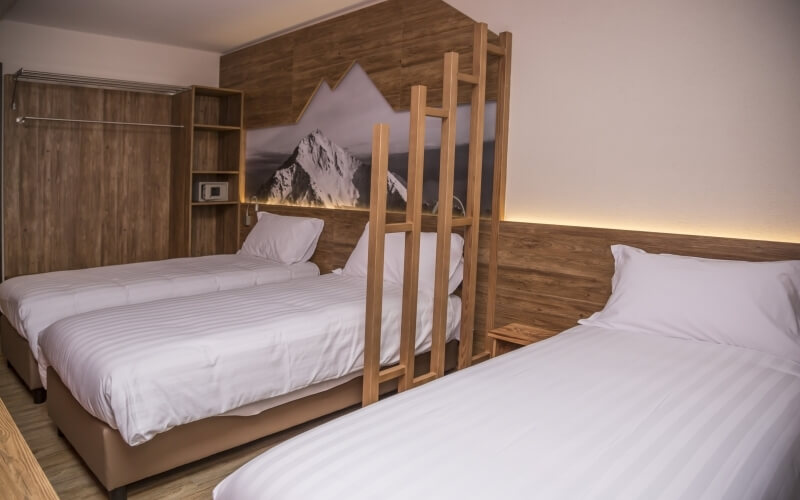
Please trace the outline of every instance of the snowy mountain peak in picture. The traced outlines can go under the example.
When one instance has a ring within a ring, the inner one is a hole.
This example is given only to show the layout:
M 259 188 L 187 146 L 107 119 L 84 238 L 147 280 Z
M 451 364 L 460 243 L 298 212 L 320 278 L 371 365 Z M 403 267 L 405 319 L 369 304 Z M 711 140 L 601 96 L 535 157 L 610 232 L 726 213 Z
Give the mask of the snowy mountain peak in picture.
M 245 195 L 270 203 L 334 207 L 369 207 L 372 142 L 372 129 L 375 123 L 389 124 L 390 130 L 387 189 L 387 209 L 404 210 L 407 196 L 406 181 L 408 170 L 409 110 L 395 111 L 362 67 L 355 63 L 333 89 L 324 80 L 296 123 L 260 128 L 248 128 L 247 136 Z M 438 203 L 438 189 L 441 134 L 440 123 L 430 117 L 426 123 L 422 198 L 423 210 L 431 212 Z M 456 114 L 457 125 L 454 173 L 454 205 L 460 207 L 467 191 L 470 119 L 470 105 L 460 105 Z M 481 209 L 486 213 L 491 205 L 495 105 L 487 102 L 484 134 Z
M 301 139 L 291 155 L 266 183 L 259 190 L 259 198 L 265 199 L 270 203 L 288 203 L 302 205 L 321 206 L 330 208 L 364 206 L 368 205 L 369 167 L 346 150 L 329 139 L 317 129 Z M 388 190 L 390 199 L 404 203 L 406 198 L 406 188 L 403 180 L 389 172 Z

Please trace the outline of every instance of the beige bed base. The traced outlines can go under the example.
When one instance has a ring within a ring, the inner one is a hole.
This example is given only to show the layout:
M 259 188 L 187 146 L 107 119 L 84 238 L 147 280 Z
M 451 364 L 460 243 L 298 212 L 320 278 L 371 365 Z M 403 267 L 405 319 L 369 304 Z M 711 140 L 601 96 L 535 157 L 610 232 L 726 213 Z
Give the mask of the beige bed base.
M 7 360 L 9 367 L 19 376 L 32 393 L 34 403 L 39 404 L 44 402 L 46 398 L 46 393 L 41 380 L 38 369 L 38 365 L 30 350 L 28 341 L 19 334 L 10 323 L 4 315 L 0 319 L 0 346 Z
M 138 446 L 128 446 L 118 432 L 86 412 L 74 398 L 53 369 L 48 368 L 48 412 L 61 434 L 70 442 L 88 467 L 109 492 L 109 499 L 126 499 L 126 486 L 134 482 L 284 430 L 345 408 L 361 403 L 362 389 L 362 376 L 326 391 L 286 403 L 253 416 L 222 416 L 208 418 L 173 428 Z M 455 368 L 458 351 L 458 341 L 453 341 L 447 344 L 447 361 L 450 368 Z M 430 355 L 426 353 L 418 356 L 416 365 L 421 372 L 428 369 Z M 396 389 L 396 381 L 381 385 L 382 394 Z

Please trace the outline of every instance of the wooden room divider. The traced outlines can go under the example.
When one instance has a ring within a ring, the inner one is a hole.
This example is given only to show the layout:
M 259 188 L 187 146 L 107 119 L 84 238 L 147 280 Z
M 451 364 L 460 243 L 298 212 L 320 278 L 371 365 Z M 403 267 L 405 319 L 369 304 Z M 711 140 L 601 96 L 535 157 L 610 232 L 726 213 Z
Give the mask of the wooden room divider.
M 389 148 L 389 126 L 384 124 L 375 125 L 373 133 L 372 167 L 364 360 L 363 406 L 378 401 L 380 383 L 399 378 L 398 390 L 403 391 L 444 375 L 448 301 L 449 261 L 452 229 L 463 228 L 465 241 L 459 357 L 458 367 L 462 368 L 487 357 L 486 353 L 473 354 L 473 343 L 480 221 L 480 202 L 486 91 L 487 55 L 500 56 L 499 86 L 495 139 L 495 170 L 492 209 L 493 230 L 504 190 L 507 144 L 511 33 L 502 33 L 497 44 L 488 44 L 488 26 L 484 23 L 476 23 L 474 30 L 472 73 L 459 73 L 459 53 L 449 52 L 444 55 L 442 107 L 428 106 L 426 86 L 412 86 L 411 93 L 407 200 L 405 222 L 386 224 L 386 190 Z M 437 219 L 437 236 L 430 371 L 415 377 L 414 364 L 416 331 L 426 116 L 441 118 L 441 146 Z M 400 354 L 399 364 L 381 370 L 380 357 L 383 290 L 384 246 L 386 233 L 405 233 L 405 245 Z M 453 203 L 457 108 L 459 82 L 472 85 L 466 206 L 466 216 L 453 218 Z

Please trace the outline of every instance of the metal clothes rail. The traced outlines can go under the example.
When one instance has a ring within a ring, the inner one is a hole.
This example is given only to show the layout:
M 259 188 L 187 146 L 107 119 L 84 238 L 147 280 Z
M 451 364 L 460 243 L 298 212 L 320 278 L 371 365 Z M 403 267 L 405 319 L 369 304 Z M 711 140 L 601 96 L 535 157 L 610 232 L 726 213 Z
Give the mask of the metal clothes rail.
M 44 117 L 28 116 L 20 116 L 15 119 L 16 123 L 24 125 L 29 121 L 41 121 L 64 122 L 69 122 L 91 124 L 118 125 L 121 126 L 141 126 L 167 128 L 183 128 L 185 127 L 182 125 L 148 123 L 132 122 L 93 120 L 91 120 Z

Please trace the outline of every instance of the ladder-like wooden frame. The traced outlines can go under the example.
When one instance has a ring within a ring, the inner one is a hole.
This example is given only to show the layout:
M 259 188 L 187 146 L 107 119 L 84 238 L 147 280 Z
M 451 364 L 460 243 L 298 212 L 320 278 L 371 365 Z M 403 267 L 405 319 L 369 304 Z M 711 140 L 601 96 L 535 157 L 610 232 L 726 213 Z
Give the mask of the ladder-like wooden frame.
M 499 88 L 508 89 L 510 72 L 510 34 L 502 33 L 499 45 L 488 44 L 488 26 L 484 23 L 475 23 L 472 70 L 470 74 L 459 72 L 459 53 L 449 52 L 444 55 L 442 107 L 432 107 L 427 105 L 427 87 L 418 85 L 411 88 L 407 204 L 404 222 L 386 224 L 386 189 L 389 147 L 389 126 L 384 124 L 376 124 L 373 131 L 367 291 L 364 359 L 363 406 L 378 401 L 380 383 L 399 378 L 398 390 L 403 391 L 444 375 L 451 234 L 453 228 L 463 228 L 465 241 L 459 357 L 458 368 L 469 366 L 474 360 L 486 358 L 484 352 L 473 358 L 473 345 L 480 225 L 480 203 L 487 64 L 487 55 L 502 55 Z M 437 224 L 437 238 L 430 371 L 415 377 L 414 365 L 417 313 L 419 261 L 426 117 L 441 118 L 441 146 Z M 380 359 L 385 234 L 394 232 L 405 232 L 404 280 L 399 364 L 381 370 Z M 460 82 L 472 85 L 466 214 L 462 217 L 452 217 L 453 200 L 458 88 Z M 507 145 L 508 93 L 506 89 L 503 104 L 498 94 L 496 148 L 505 151 Z M 500 156 L 496 153 L 493 211 L 496 207 L 498 189 L 505 184 L 505 152 Z

